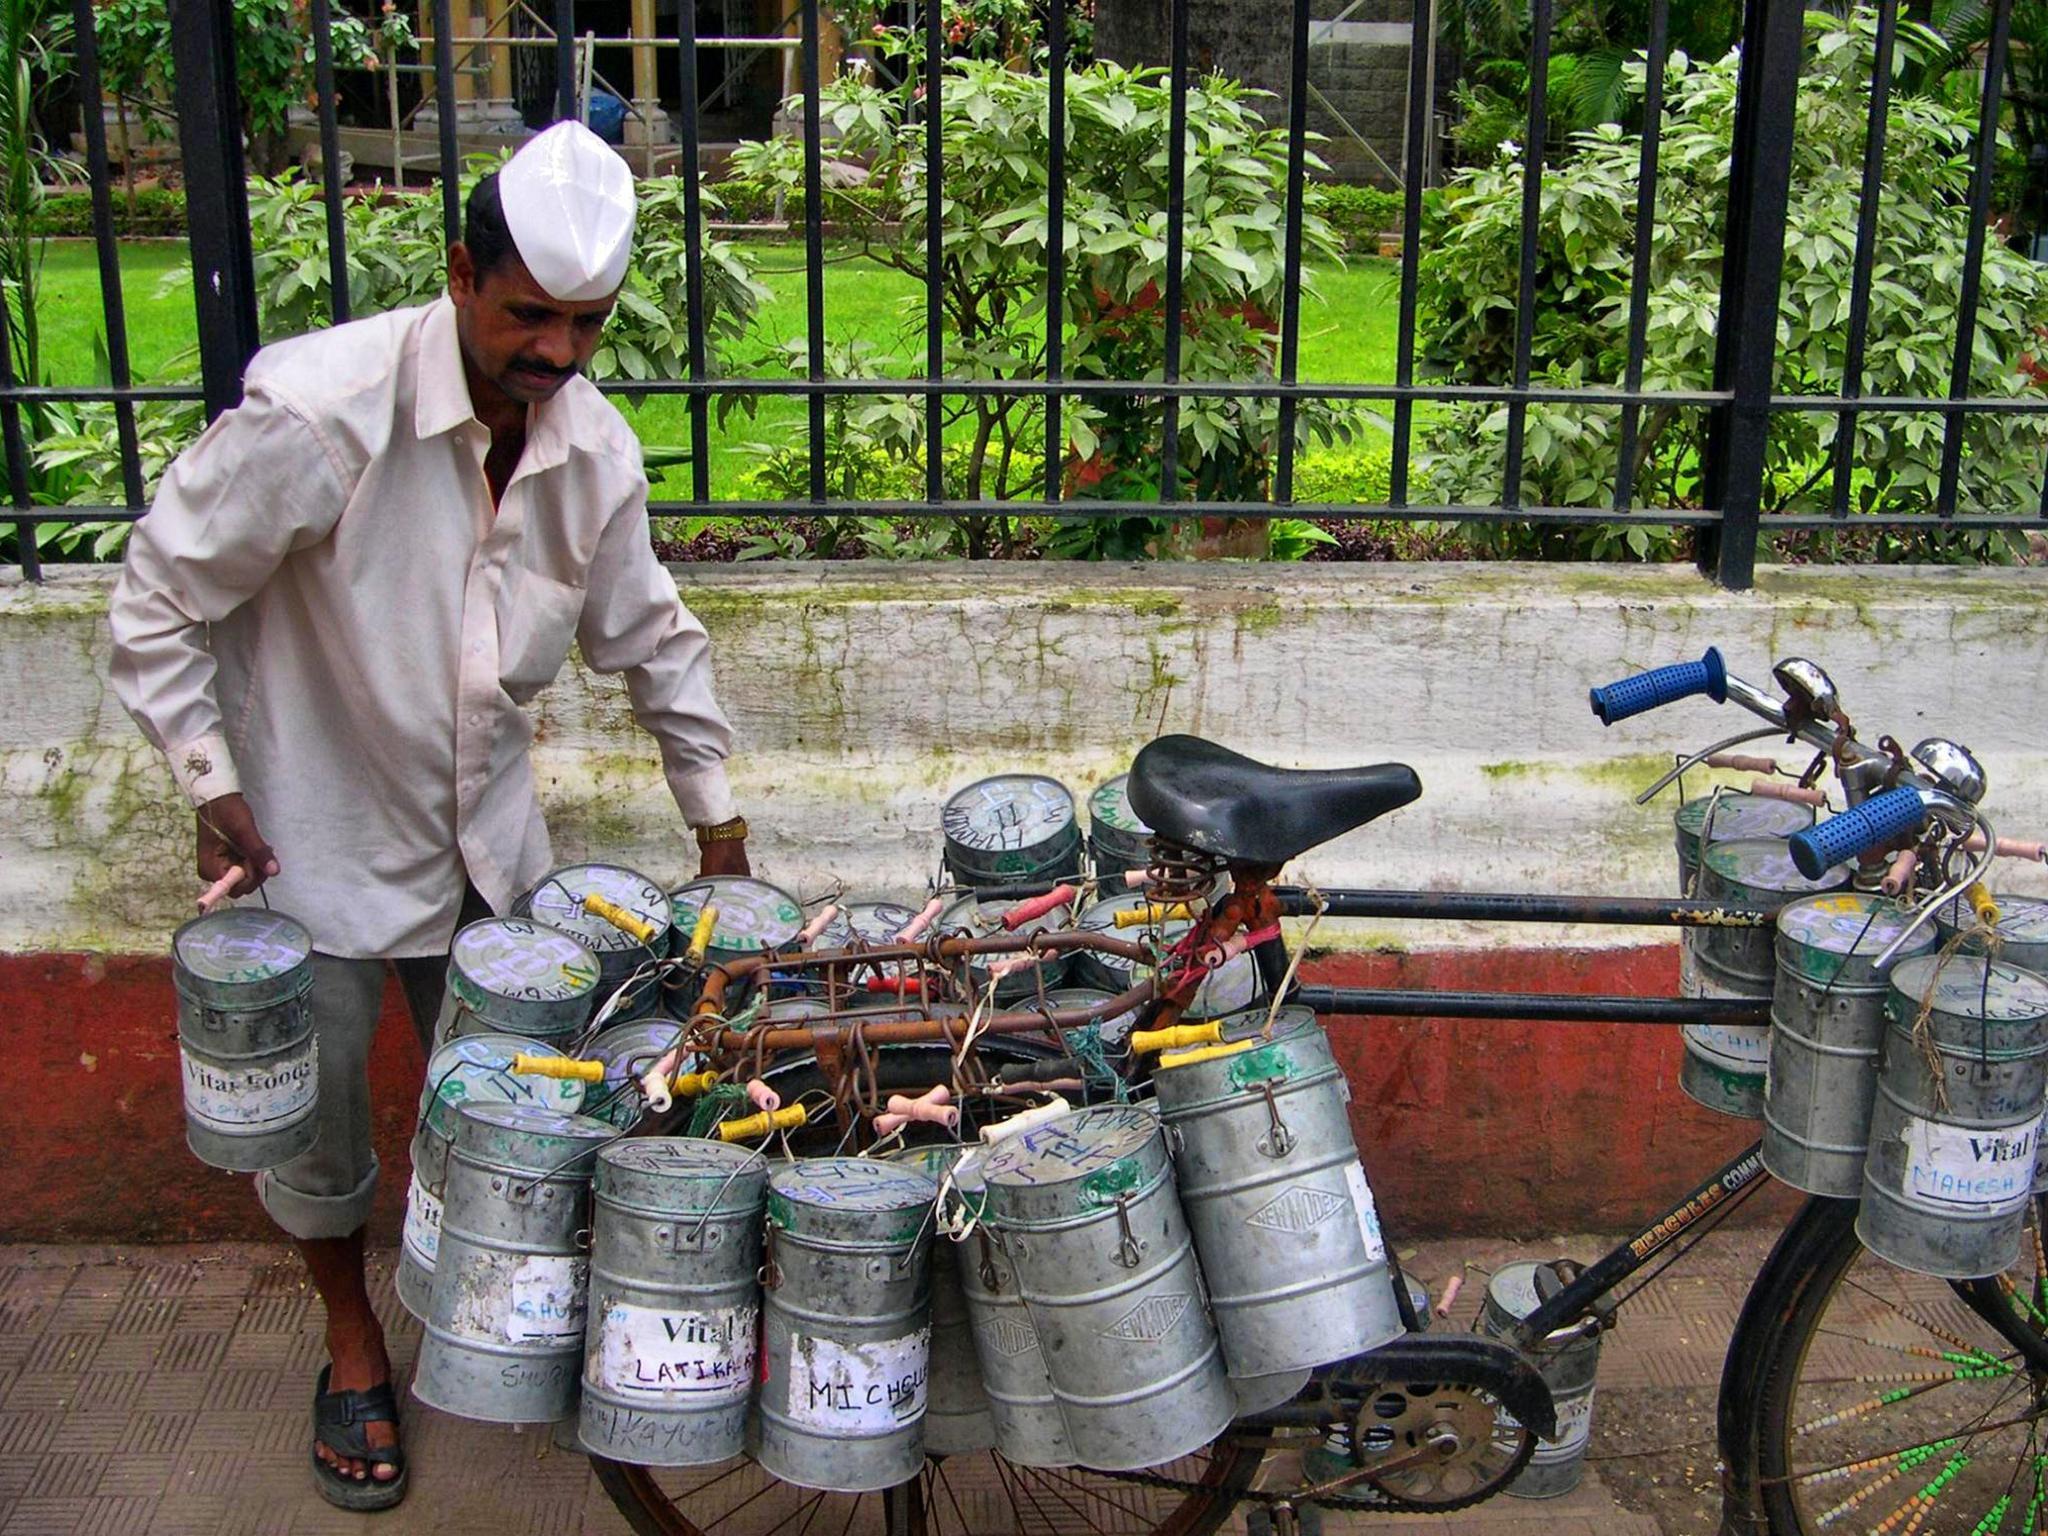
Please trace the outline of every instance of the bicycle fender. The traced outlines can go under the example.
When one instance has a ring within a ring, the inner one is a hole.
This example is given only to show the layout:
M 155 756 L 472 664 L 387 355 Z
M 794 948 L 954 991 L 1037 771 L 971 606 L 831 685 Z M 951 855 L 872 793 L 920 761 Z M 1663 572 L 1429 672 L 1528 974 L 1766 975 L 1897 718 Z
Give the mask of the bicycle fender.
M 1527 1358 L 1508 1344 L 1474 1335 L 1413 1334 L 1347 1360 L 1334 1367 L 1332 1385 L 1342 1390 L 1366 1384 L 1430 1381 L 1482 1388 L 1497 1397 L 1518 1422 L 1545 1438 L 1556 1434 L 1556 1414 L 1550 1388 Z

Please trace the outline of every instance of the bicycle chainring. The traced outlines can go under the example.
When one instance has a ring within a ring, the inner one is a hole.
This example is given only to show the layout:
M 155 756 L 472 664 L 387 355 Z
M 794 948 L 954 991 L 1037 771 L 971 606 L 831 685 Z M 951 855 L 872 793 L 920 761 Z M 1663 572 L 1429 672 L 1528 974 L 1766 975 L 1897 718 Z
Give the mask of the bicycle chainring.
M 1493 1394 L 1480 1387 L 1446 1383 L 1387 1382 L 1367 1389 L 1352 1428 L 1352 1465 L 1369 1473 L 1363 1487 L 1334 1493 L 1330 1501 L 1418 1511 L 1448 1512 L 1484 1501 L 1501 1491 L 1526 1465 L 1535 1448 L 1535 1434 L 1523 1427 Z M 1386 1473 L 1370 1476 L 1369 1468 L 1376 1461 L 1395 1463 Z

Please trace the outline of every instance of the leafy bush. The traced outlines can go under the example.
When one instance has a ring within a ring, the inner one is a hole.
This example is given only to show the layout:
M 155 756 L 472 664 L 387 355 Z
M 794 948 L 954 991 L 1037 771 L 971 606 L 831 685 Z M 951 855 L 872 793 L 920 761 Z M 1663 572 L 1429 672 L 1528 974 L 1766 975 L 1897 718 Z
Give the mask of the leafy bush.
M 182 190 L 153 187 L 114 197 L 112 206 L 114 229 L 118 238 L 183 236 L 186 232 L 185 196 Z M 39 237 L 90 238 L 93 234 L 90 192 L 83 190 L 59 190 L 46 193 L 32 220 L 32 232 Z
M 1861 11 L 1847 22 L 1811 13 L 1800 88 L 1778 333 L 1777 391 L 1811 396 L 1839 393 L 1845 366 L 1850 271 L 1857 217 L 1875 21 Z M 1944 393 L 1955 341 L 1973 115 L 1923 96 L 1891 101 L 1863 390 L 1869 395 L 1910 397 Z M 1712 382 L 1737 64 L 1734 54 L 1710 65 L 1671 59 L 1651 263 L 1644 384 L 1649 390 L 1705 390 Z M 1534 366 L 1539 380 L 1567 386 L 1619 383 L 1625 363 L 1639 139 L 1610 125 L 1578 136 L 1569 159 L 1545 172 L 1539 221 Z M 1455 176 L 1426 222 L 1420 275 L 1426 334 L 1435 358 L 1457 382 L 1503 383 L 1511 376 L 1520 234 L 1521 168 L 1506 157 Z M 2033 396 L 2042 386 L 2028 363 L 2048 316 L 2048 271 L 1991 239 L 1986 245 L 1970 389 L 1973 394 Z M 1532 505 L 1600 505 L 1614 493 L 1619 411 L 1566 404 L 1528 407 L 1523 494 Z M 1934 500 L 1943 430 L 1936 415 L 1861 415 L 1852 442 L 1852 508 L 1871 513 L 1927 510 Z M 2040 415 L 1982 413 L 1966 416 L 1962 509 L 2003 512 L 2036 501 L 2048 422 Z M 1500 496 L 1507 411 L 1488 404 L 1446 409 L 1424 433 L 1436 496 L 1448 502 L 1489 503 Z M 1767 460 L 1769 510 L 1817 510 L 1829 505 L 1837 417 L 1825 411 L 1774 414 Z M 1705 412 L 1662 406 L 1643 412 L 1636 467 L 1637 504 L 1700 506 Z M 1578 535 L 1501 527 L 1487 537 L 1518 553 L 1664 556 L 1675 544 L 1662 530 L 1612 527 Z M 1953 535 L 1943 550 L 1998 555 L 2007 539 Z
M 1047 79 L 976 60 L 952 64 L 941 99 L 946 161 L 945 373 L 956 378 L 1029 381 L 1045 377 L 1044 299 L 1047 233 Z M 1166 249 L 1168 87 L 1163 72 L 1099 65 L 1069 76 L 1064 309 L 1073 332 L 1065 362 L 1070 377 L 1129 380 L 1160 376 L 1167 327 L 1161 297 Z M 1189 90 L 1182 375 L 1191 381 L 1271 378 L 1276 363 L 1283 260 L 1285 136 L 1263 126 L 1248 89 L 1214 76 Z M 824 116 L 847 152 L 870 157 L 874 182 L 903 190 L 901 236 L 876 237 L 875 256 L 915 276 L 924 273 L 923 136 L 914 89 L 885 90 L 851 76 L 827 89 Z M 1070 399 L 1063 412 L 1070 489 L 1091 496 L 1141 500 L 1158 495 L 1160 404 L 1130 396 Z M 1184 401 L 1180 414 L 1180 493 L 1222 499 L 1262 496 L 1279 415 L 1272 399 L 1205 398 Z M 953 417 L 972 427 L 966 497 L 1000 501 L 1036 488 L 1044 415 L 1037 396 L 990 394 L 954 402 Z M 750 180 L 790 189 L 800 184 L 801 146 L 782 140 L 741 146 L 733 165 Z M 1357 412 L 1304 401 L 1297 419 L 1302 442 L 1349 438 Z M 922 413 L 904 407 L 879 420 L 881 445 L 905 458 L 919 451 Z M 1304 251 L 1309 260 L 1336 256 L 1337 240 L 1326 219 L 1313 212 L 1304 220 Z M 986 554 L 1005 533 L 969 523 L 969 549 Z M 1075 527 L 1111 538 L 1115 524 L 1091 523 Z
M 775 196 L 779 190 L 783 197 L 780 222 L 800 231 L 806 218 L 807 199 L 801 185 L 788 187 L 738 176 L 706 189 L 715 193 L 722 207 L 722 218 L 730 223 L 778 225 Z M 821 218 L 828 224 L 849 224 L 865 229 L 902 218 L 902 195 L 886 185 L 871 181 L 850 186 L 825 186 Z
M 1402 194 L 1368 186 L 1326 183 L 1310 185 L 1307 204 L 1328 222 L 1344 252 L 1376 256 L 1380 234 L 1401 229 L 1405 210 Z

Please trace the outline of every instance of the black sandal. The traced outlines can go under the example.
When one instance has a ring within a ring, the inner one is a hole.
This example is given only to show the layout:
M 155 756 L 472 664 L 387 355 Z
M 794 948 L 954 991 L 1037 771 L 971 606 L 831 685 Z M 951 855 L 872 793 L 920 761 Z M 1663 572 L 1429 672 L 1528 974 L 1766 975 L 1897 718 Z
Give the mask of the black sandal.
M 401 1447 L 371 1448 L 364 1426 L 372 1422 L 400 1423 L 395 1396 L 388 1381 L 365 1390 L 328 1391 L 331 1366 L 323 1366 L 318 1376 L 313 1404 L 313 1439 L 342 1458 L 364 1461 L 370 1472 L 362 1480 L 345 1474 L 321 1459 L 316 1448 L 309 1451 L 318 1491 L 331 1505 L 354 1512 L 374 1512 L 392 1508 L 404 1499 L 409 1479 Z M 396 1467 L 396 1476 L 379 1480 L 374 1474 L 381 1467 Z

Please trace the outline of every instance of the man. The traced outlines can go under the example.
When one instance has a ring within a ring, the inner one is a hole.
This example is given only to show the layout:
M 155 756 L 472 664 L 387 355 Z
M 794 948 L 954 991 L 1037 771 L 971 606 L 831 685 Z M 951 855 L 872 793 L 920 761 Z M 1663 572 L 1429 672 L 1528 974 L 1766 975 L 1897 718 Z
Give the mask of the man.
M 624 674 L 636 718 L 658 741 L 669 788 L 700 843 L 704 873 L 746 873 L 745 834 L 724 775 L 731 733 L 713 697 L 707 638 L 651 550 L 640 448 L 623 419 L 583 377 L 626 271 L 634 223 L 633 181 L 621 160 L 584 127 L 568 122 L 539 135 L 473 192 L 442 300 L 269 346 L 248 367 L 243 405 L 222 415 L 167 473 L 148 517 L 137 526 L 111 605 L 114 687 L 197 808 L 198 875 L 246 897 L 261 888 L 313 933 L 320 1135 L 311 1151 L 256 1181 L 263 1206 L 296 1242 L 327 1308 L 330 1361 L 315 1389 L 313 1471 L 322 1495 L 346 1509 L 385 1509 L 402 1499 L 407 1479 L 384 1339 L 365 1292 L 362 1242 L 379 1168 L 370 1141 L 367 1060 L 388 962 L 397 972 L 423 1045 L 440 1000 L 451 938 L 460 924 L 508 907 L 551 863 L 529 761 L 527 704 L 560 670 L 573 638 L 592 668 Z

